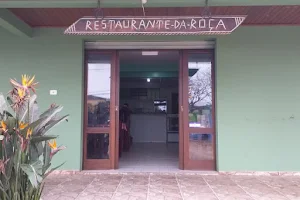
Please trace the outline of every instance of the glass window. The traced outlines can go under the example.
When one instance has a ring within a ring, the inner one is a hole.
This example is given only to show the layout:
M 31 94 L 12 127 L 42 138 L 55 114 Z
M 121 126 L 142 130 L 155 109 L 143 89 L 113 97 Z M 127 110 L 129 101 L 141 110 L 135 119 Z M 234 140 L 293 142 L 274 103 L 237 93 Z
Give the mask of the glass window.
M 189 87 L 188 89 L 189 95 L 189 127 L 206 128 L 213 128 L 212 113 L 212 77 L 211 70 L 212 72 L 211 55 L 209 54 L 190 54 L 188 58 Z
M 189 139 L 189 158 L 192 160 L 212 160 L 214 159 L 213 148 L 213 135 L 211 134 L 205 134 L 191 133 Z
M 87 96 L 88 118 L 88 127 L 110 127 L 110 103 L 111 87 L 110 89 L 111 83 L 111 55 L 90 54 L 88 57 L 88 75 Z
M 87 139 L 87 159 L 109 159 L 109 134 L 104 134 L 100 133 L 102 134 L 88 134 Z

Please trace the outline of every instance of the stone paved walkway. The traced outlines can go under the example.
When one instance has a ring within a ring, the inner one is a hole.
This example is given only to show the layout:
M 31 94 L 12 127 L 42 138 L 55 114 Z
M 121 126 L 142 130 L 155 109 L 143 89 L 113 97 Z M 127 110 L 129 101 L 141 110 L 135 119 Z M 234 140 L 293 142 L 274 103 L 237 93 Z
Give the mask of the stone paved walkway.
M 125 174 L 98 174 L 52 175 L 47 179 L 43 196 L 43 200 L 136 200 L 226 200 L 300 200 L 300 176 L 240 176 L 234 175 L 230 176 L 224 175 L 207 175 L 176 173 L 129 173 Z

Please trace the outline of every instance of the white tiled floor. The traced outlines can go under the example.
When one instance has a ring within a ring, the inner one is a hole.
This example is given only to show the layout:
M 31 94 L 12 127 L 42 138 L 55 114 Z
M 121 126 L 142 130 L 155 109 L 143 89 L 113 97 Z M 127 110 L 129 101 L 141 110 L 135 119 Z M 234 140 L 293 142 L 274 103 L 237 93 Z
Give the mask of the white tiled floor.
M 179 171 L 178 164 L 179 166 L 178 153 L 178 143 L 171 143 L 167 144 L 163 143 L 134 143 L 131 148 L 129 152 L 124 152 L 119 162 L 119 171 L 130 172 L 162 172 Z

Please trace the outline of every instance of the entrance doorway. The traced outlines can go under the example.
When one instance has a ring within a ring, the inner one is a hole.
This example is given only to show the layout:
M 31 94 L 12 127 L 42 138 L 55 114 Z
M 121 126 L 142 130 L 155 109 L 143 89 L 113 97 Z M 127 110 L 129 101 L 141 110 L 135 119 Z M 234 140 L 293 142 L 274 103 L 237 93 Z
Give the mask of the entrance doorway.
M 119 166 L 120 170 L 127 170 L 138 171 L 142 169 L 146 171 L 162 170 L 166 171 L 179 168 L 179 119 L 178 106 L 179 80 L 180 56 L 179 51 L 169 50 L 152 51 L 130 50 L 119 51 L 120 82 L 119 95 L 120 112 L 119 149 L 120 154 Z
M 134 169 L 149 166 L 154 167 L 163 165 L 167 168 L 172 169 L 215 170 L 216 166 L 215 144 L 214 71 L 213 50 L 174 50 L 160 51 L 123 50 L 117 51 L 87 50 L 85 57 L 85 108 L 83 144 L 83 170 L 130 168 Z M 123 111 L 123 104 L 128 104 L 131 111 L 130 118 L 125 125 L 120 116 Z

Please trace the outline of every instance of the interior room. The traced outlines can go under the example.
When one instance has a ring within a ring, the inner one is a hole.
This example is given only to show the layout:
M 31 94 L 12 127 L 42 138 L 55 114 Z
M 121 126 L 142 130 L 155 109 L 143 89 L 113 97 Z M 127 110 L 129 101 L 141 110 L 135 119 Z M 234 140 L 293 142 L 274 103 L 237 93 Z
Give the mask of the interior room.
M 120 119 L 120 159 L 119 164 L 120 170 L 132 170 L 136 169 L 149 171 L 153 170 L 157 171 L 158 168 L 167 170 L 178 169 L 178 154 L 179 145 L 178 141 L 179 137 L 178 124 L 178 91 L 179 55 L 179 51 L 143 51 L 139 50 L 131 51 L 128 50 L 119 52 L 120 60 L 119 59 L 120 67 Z

